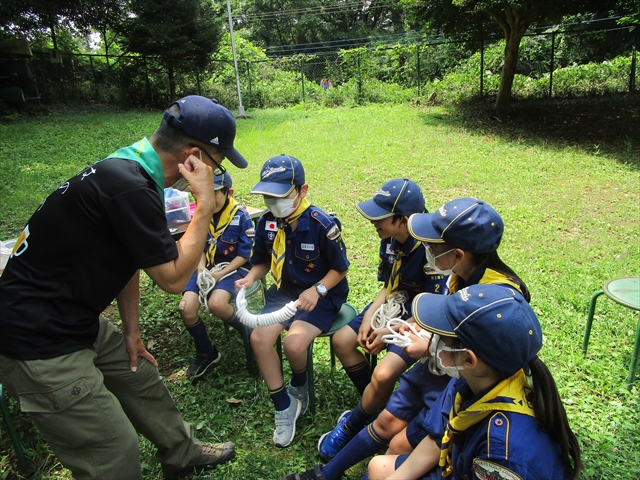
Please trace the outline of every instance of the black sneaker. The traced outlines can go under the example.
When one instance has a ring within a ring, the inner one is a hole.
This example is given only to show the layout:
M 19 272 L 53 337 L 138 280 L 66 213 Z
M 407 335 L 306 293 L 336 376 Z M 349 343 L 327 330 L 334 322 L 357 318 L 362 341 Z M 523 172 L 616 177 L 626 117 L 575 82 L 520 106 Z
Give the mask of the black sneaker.
M 193 381 L 200 379 L 209 369 L 211 367 L 216 365 L 220 362 L 221 358 L 221 354 L 218 352 L 217 356 L 212 355 L 200 352 L 198 352 L 194 361 L 188 368 L 185 375 Z
M 286 476 L 281 480 L 326 480 L 326 478 L 322 472 L 322 464 L 317 464 L 312 468 L 302 473 L 293 473 Z
M 216 466 L 227 462 L 235 456 L 235 449 L 234 444 L 230 442 L 222 444 L 218 444 L 202 443 L 202 451 L 200 457 L 194 460 L 190 465 L 179 470 L 175 470 L 171 471 L 163 467 L 163 478 L 166 480 L 174 480 L 210 469 Z

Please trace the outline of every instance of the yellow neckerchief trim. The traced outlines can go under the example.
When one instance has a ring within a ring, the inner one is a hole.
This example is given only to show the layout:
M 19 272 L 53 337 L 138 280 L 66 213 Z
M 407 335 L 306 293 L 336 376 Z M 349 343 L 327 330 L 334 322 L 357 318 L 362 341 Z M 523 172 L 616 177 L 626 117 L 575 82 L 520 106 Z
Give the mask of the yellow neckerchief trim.
M 207 266 L 211 266 L 214 265 L 214 261 L 217 249 L 217 241 L 234 217 L 236 213 L 242 206 L 241 204 L 236 201 L 233 197 L 229 197 L 227 206 L 220 212 L 220 216 L 215 226 L 212 220 L 209 225 L 209 232 L 214 241 L 210 243 L 205 255 L 206 255 Z
M 386 299 L 388 299 L 390 295 L 398 291 L 400 278 L 399 271 L 401 267 L 403 258 L 407 256 L 401 248 L 397 255 L 394 256 L 394 260 L 389 280 L 387 284 Z M 415 243 L 410 251 L 409 255 L 422 245 L 422 243 L 414 239 Z
M 284 263 L 286 248 L 286 235 L 284 229 L 286 224 L 290 224 L 296 221 L 311 205 L 311 204 L 306 197 L 301 199 L 300 203 L 294 212 L 282 222 L 278 222 L 278 230 L 272 246 L 272 251 L 271 268 L 270 273 L 276 288 L 279 289 L 282 281 L 282 271 Z
M 479 284 L 504 284 L 509 285 L 517 289 L 522 294 L 521 286 L 504 274 L 491 269 L 487 268 L 478 283 Z M 449 291 L 451 295 L 459 290 L 458 284 L 460 280 L 458 275 L 454 273 L 451 276 L 449 282 Z
M 456 394 L 455 401 L 449 415 L 449 420 L 442 438 L 439 465 L 443 469 L 442 476 L 447 477 L 454 471 L 451 456 L 455 434 L 462 432 L 475 425 L 494 412 L 499 411 L 513 412 L 536 417 L 526 395 L 530 392 L 531 386 L 522 368 L 509 378 L 502 381 L 481 398 L 464 410 L 460 410 L 463 399 L 460 393 Z

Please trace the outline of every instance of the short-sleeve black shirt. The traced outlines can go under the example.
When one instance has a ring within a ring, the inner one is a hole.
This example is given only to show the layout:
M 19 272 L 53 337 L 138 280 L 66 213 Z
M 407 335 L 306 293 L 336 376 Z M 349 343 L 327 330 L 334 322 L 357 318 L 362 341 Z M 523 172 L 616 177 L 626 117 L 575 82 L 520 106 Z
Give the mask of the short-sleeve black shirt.
M 22 360 L 51 358 L 90 347 L 96 339 L 99 326 L 98 317 L 124 287 L 137 270 L 165 263 L 177 257 L 177 248 L 168 230 L 163 206 L 153 181 L 139 163 L 118 158 L 108 158 L 89 167 L 58 187 L 37 209 L 23 231 L 21 244 L 7 264 L 0 283 L 0 354 Z

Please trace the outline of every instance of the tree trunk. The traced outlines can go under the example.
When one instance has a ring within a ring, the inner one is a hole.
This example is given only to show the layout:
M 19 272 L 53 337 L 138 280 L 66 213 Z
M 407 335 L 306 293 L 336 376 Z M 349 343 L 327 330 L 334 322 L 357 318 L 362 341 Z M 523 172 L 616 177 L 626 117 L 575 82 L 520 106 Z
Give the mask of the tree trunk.
M 497 110 L 505 110 L 508 108 L 511 96 L 511 91 L 516 70 L 520 42 L 524 34 L 529 26 L 534 20 L 536 13 L 534 7 L 524 12 L 518 10 L 505 0 L 503 4 L 504 11 L 493 9 L 488 10 L 489 15 L 498 23 L 503 30 L 506 42 L 504 53 L 504 61 L 499 90 L 496 100 L 495 106 Z
M 170 90 L 170 102 L 177 100 L 176 95 L 176 85 L 175 81 L 174 70 L 172 66 L 169 66 L 168 69 L 169 88 Z
M 524 32 L 518 34 L 512 30 L 511 35 L 506 38 L 506 43 L 504 53 L 504 62 L 501 76 L 500 85 L 496 100 L 495 106 L 497 110 L 505 110 L 509 107 L 513 82 L 516 71 L 516 67 L 518 59 L 519 45 Z

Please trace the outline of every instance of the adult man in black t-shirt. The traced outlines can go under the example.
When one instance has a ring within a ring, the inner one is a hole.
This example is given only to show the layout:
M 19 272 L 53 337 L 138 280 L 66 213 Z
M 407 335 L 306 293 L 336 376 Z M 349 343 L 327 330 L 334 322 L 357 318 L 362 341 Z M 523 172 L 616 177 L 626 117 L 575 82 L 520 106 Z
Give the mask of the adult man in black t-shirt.
M 121 149 L 64 182 L 39 206 L 21 233 L 0 281 L 0 380 L 33 420 L 63 465 L 78 479 L 142 479 L 136 430 L 154 443 L 166 479 L 226 462 L 235 454 L 233 443 L 202 444 L 192 436 L 192 428 L 184 422 L 158 374 L 156 361 L 145 348 L 139 333 L 139 269 L 144 269 L 154 282 L 169 293 L 180 293 L 195 270 L 203 250 L 214 206 L 213 173 L 225 157 L 238 167 L 244 168 L 248 163 L 233 146 L 237 124 L 231 112 L 214 101 L 200 96 L 188 96 L 170 105 L 154 135 Z M 168 231 L 164 209 L 163 188 L 184 178 L 198 203 L 192 221 L 177 245 Z M 100 313 L 116 298 L 123 332 L 106 320 Z

